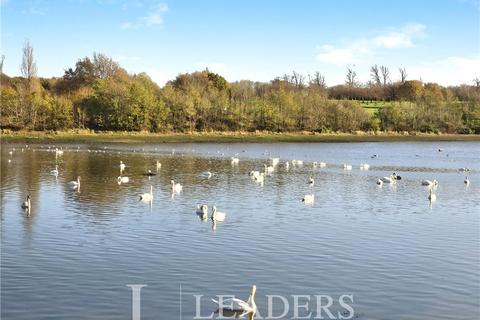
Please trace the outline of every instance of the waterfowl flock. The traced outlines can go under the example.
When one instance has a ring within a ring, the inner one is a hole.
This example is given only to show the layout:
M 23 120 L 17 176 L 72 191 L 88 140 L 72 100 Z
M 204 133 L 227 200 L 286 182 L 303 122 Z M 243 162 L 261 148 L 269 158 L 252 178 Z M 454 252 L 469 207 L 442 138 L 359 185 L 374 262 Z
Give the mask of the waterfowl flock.
M 304 161 L 297 159 L 281 162 L 279 157 L 269 158 L 263 165 L 263 170 L 251 170 L 248 173 L 252 180 L 263 186 L 265 181 L 281 167 L 287 172 L 290 167 L 290 163 L 294 167 L 300 167 L 304 165 Z M 421 185 L 428 187 L 428 200 L 433 203 L 437 198 L 435 191 L 440 183 L 435 179 L 425 179 L 420 182 Z M 394 172 L 390 175 L 376 178 L 375 182 L 380 188 L 385 184 L 393 185 L 403 178 Z M 312 205 L 315 201 L 315 195 L 312 191 L 315 184 L 314 176 L 310 175 L 305 183 L 313 188 L 301 198 L 301 202 Z M 121 159 L 119 163 L 120 174 L 117 178 L 118 185 L 129 183 L 131 179 L 123 174 L 127 166 Z M 210 217 L 213 222 L 225 222 L 226 214 L 218 211 L 215 205 L 213 205 Z M 203 221 L 208 218 L 208 205 L 198 205 L 196 213 Z M 153 191 L 153 186 L 150 186 L 150 191 L 138 195 L 141 201 L 151 202 L 154 198 Z M 81 182 L 81 178 L 79 175 L 76 180 L 67 182 L 67 186 L 73 190 L 80 192 Z M 170 182 L 172 195 L 181 193 L 183 189 L 182 185 L 172 179 Z M 143 175 L 150 177 L 157 175 L 163 165 L 157 159 L 155 165 L 156 171 L 148 170 Z M 466 167 L 462 167 L 457 171 L 466 173 L 464 181 L 464 186 L 470 186 L 470 181 L 468 174 L 471 170 Z M 321 161 L 315 161 L 311 163 L 313 168 L 326 168 L 328 163 Z M 64 155 L 64 150 L 47 147 L 55 153 L 55 160 Z M 22 204 L 21 208 L 30 210 L 31 197 L 30 194 Z M 209 179 L 215 174 L 210 171 L 202 171 L 198 176 Z M 238 166 L 240 159 L 237 154 L 229 159 L 233 166 Z M 340 168 L 346 171 L 352 171 L 355 165 L 343 163 Z M 356 168 L 363 170 L 370 170 L 370 165 L 367 163 L 360 163 Z M 54 169 L 49 172 L 57 178 L 59 175 L 59 169 L 56 163 Z M 106 147 L 102 150 L 86 150 L 89 152 L 105 152 Z M 15 148 L 8 152 L 12 157 Z M 374 154 L 371 158 L 377 158 L 378 154 Z M 8 159 L 10 164 L 12 159 Z M 78 153 L 79 148 L 75 149 Z M 335 167 L 332 163 L 330 166 Z M 28 149 L 27 145 L 24 149 Z

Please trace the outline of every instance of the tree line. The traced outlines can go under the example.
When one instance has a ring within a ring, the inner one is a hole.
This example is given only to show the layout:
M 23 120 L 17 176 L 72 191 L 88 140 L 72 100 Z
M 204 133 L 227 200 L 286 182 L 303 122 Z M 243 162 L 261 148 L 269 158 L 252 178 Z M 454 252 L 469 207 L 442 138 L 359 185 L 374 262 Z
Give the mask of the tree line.
M 347 68 L 344 84 L 328 87 L 324 76 L 319 72 L 306 76 L 296 72 L 276 78 L 267 83 L 244 80 L 230 83 L 221 76 L 208 70 L 180 74 L 161 88 L 145 73 L 130 74 L 111 58 L 103 54 L 95 53 L 90 57 L 81 58 L 59 78 L 42 78 L 37 76 L 37 69 L 32 47 L 27 40 L 24 46 L 20 77 L 10 77 L 3 73 L 4 55 L 0 61 L 1 91 L 1 128 L 15 130 L 65 130 L 74 128 L 110 131 L 190 132 L 195 131 L 246 131 L 265 130 L 278 132 L 301 131 L 324 132 L 346 132 L 375 130 L 456 133 L 480 133 L 480 79 L 475 79 L 473 84 L 445 87 L 438 84 L 407 79 L 407 71 L 403 68 L 398 69 L 399 79 L 393 82 L 389 67 L 375 65 L 370 68 L 371 80 L 364 84 L 359 81 L 355 70 Z M 368 105 L 374 107 L 369 113 Z

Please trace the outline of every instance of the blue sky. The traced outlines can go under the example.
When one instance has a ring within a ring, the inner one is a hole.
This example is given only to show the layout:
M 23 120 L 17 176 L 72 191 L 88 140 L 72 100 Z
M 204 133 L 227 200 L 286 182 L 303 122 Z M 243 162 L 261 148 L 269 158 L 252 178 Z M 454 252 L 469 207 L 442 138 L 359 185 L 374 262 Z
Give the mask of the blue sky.
M 390 66 L 393 80 L 398 78 L 397 67 L 406 67 L 409 79 L 438 82 L 445 85 L 472 83 L 472 79 L 480 76 L 480 0 L 384 1 L 325 0 L 285 1 L 277 0 L 251 1 L 205 0 L 199 1 L 93 0 L 1 0 L 1 51 L 6 57 L 3 71 L 10 75 L 18 75 L 23 43 L 28 38 L 33 46 L 40 76 L 61 76 L 65 68 L 72 67 L 79 58 L 90 56 L 94 51 L 104 53 L 112 57 L 131 73 L 147 72 L 160 86 L 180 73 L 195 71 L 206 67 L 223 75 L 230 81 L 244 79 L 267 81 L 293 70 L 306 74 L 318 71 L 324 74 L 329 85 L 344 83 L 346 67 L 354 67 L 362 82 L 369 79 L 369 67 L 373 64 Z

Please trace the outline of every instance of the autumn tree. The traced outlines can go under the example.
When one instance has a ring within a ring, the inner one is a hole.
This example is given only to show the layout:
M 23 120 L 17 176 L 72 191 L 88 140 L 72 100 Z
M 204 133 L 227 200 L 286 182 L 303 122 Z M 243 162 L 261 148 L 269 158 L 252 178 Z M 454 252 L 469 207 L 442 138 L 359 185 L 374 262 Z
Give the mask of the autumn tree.
M 414 101 L 422 95 L 423 91 L 423 85 L 421 81 L 415 80 L 408 80 L 410 81 L 406 81 L 399 87 L 398 94 L 401 100 L 403 100 Z

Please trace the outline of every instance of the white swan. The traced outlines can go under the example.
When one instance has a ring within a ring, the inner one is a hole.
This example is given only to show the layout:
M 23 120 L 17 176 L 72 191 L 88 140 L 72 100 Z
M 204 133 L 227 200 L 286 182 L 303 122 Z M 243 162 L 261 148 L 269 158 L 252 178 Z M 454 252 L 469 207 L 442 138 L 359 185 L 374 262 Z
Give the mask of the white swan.
M 260 175 L 260 172 L 255 170 L 253 170 L 249 172 L 249 176 L 253 178 L 254 179 Z
M 361 164 L 360 165 L 360 170 L 369 170 L 370 166 L 369 164 L 363 163 Z
M 318 165 L 320 168 L 325 168 L 326 167 L 326 163 L 324 162 L 319 162 Z
M 157 159 L 156 163 L 156 167 L 157 171 L 161 168 L 161 164 Z
M 395 183 L 398 181 L 396 180 L 394 175 L 389 176 L 391 177 L 383 177 L 378 180 L 382 181 L 384 183 Z
M 467 187 L 470 183 L 470 179 L 469 181 L 468 175 L 466 175 L 464 181 L 464 183 Z
M 256 287 L 254 284 L 250 290 L 250 294 L 247 302 L 237 298 L 232 298 L 223 300 L 221 305 L 218 300 L 210 299 L 218 306 L 219 310 L 225 311 L 238 312 L 242 312 L 243 314 L 250 313 L 256 313 L 257 309 L 254 299 L 255 299 Z
M 62 156 L 64 152 L 63 151 L 58 149 L 57 147 L 55 150 L 56 157 L 57 156 Z
M 270 173 L 274 172 L 274 168 L 273 166 L 269 166 L 266 164 L 264 164 L 265 171 L 266 173 Z
M 56 177 L 58 177 L 59 173 L 58 168 L 58 166 L 56 165 L 54 170 L 50 171 L 52 172 L 50 173 Z
M 432 189 L 430 189 L 430 192 L 428 198 L 430 202 L 432 202 L 436 201 L 436 195 L 434 194 Z
M 124 161 L 120 161 L 120 166 L 119 164 L 120 170 L 121 171 L 123 172 L 125 170 L 126 166 L 123 162 Z
M 304 202 L 306 204 L 310 204 L 314 203 L 314 194 L 308 194 L 303 197 L 302 202 Z
M 265 175 L 263 172 L 258 175 L 254 177 L 255 181 L 258 183 L 263 183 L 264 181 Z
M 213 174 L 209 171 L 204 171 L 206 172 L 202 172 L 201 175 L 203 177 L 208 179 L 212 177 Z
M 139 194 L 139 200 L 144 201 L 152 201 L 153 199 L 153 186 L 150 186 L 150 192 L 148 193 Z
M 279 158 L 272 158 L 271 161 L 273 166 L 275 166 L 279 164 L 280 160 Z
M 216 206 L 213 206 L 212 211 L 211 219 L 214 221 L 223 222 L 225 220 L 226 214 L 227 213 L 219 212 L 217 211 Z
M 239 162 L 239 158 L 235 157 L 231 157 L 231 164 L 234 165 L 238 164 Z
M 172 192 L 175 192 L 180 193 L 182 191 L 183 187 L 180 183 L 175 183 L 174 180 L 171 180 Z
M 26 198 L 26 200 L 22 203 L 21 208 L 24 209 L 28 209 L 28 211 L 31 207 L 31 198 L 29 194 Z
M 288 161 L 286 162 L 285 163 L 285 167 L 288 171 L 290 165 Z
M 352 170 L 352 166 L 353 165 L 349 164 L 344 163 L 343 166 L 343 170 Z
M 204 204 L 202 205 L 197 205 L 196 213 L 202 220 L 206 220 L 208 217 L 208 206 Z
M 292 163 L 295 167 L 296 165 L 300 166 L 303 165 L 303 160 L 298 160 L 294 159 L 293 161 L 292 159 Z
M 431 187 L 436 186 L 438 185 L 438 181 L 434 179 L 433 181 L 429 180 L 423 180 L 421 183 L 422 186 L 427 186 Z
M 80 188 L 80 184 L 81 178 L 82 177 L 78 176 L 76 181 L 71 181 L 66 184 L 71 188 L 74 189 Z
M 119 176 L 117 179 L 118 184 L 127 183 L 129 182 L 129 177 L 123 176 Z

